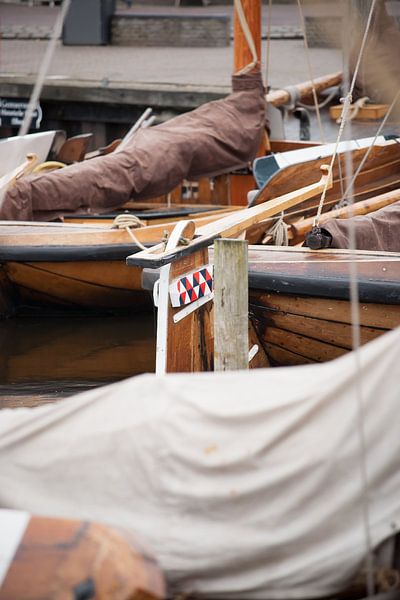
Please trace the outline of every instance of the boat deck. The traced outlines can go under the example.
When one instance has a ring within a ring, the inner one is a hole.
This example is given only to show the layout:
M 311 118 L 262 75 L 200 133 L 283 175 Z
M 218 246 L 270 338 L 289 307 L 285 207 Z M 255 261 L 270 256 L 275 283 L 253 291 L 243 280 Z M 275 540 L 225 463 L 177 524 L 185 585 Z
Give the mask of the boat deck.
M 328 250 L 312 251 L 306 248 L 286 248 L 249 246 L 249 288 L 278 293 L 304 295 L 342 299 L 348 299 L 350 294 L 350 271 L 356 272 L 360 300 L 364 302 L 377 302 L 385 304 L 400 304 L 400 254 L 396 253 L 338 250 Z

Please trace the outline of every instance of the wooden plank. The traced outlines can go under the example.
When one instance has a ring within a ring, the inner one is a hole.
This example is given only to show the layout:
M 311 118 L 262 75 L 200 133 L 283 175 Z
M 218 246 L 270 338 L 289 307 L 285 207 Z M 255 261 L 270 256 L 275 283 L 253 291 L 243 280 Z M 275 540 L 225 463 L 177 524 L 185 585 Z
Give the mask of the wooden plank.
M 247 243 L 243 240 L 233 240 L 221 239 L 215 241 L 214 250 L 214 370 L 219 371 L 242 369 L 248 369 L 249 338 L 248 333 L 248 276 Z
M 139 310 L 150 305 L 151 300 L 148 292 L 135 288 L 135 284 L 125 287 L 112 287 L 111 285 L 87 281 L 81 275 L 80 279 L 75 278 L 66 272 L 62 273 L 52 272 L 52 264 L 40 263 L 33 264 L 15 263 L 8 263 L 5 268 L 8 277 L 11 282 L 20 288 L 19 292 L 22 297 L 35 292 L 52 302 L 57 302 L 65 305 L 70 304 L 98 308 L 128 308 L 133 310 Z M 125 267 L 122 261 L 116 261 L 115 270 L 118 270 L 118 266 Z M 109 269 L 114 269 L 114 262 L 108 265 Z M 100 273 L 102 263 L 98 263 L 97 267 Z M 60 262 L 57 267 L 61 265 L 66 266 Z
M 185 372 L 208 371 L 213 370 L 213 348 L 214 344 L 213 335 L 213 303 L 209 302 L 191 313 L 182 320 L 175 323 L 173 319 L 174 315 L 179 312 L 181 308 L 173 308 L 169 301 L 167 315 L 167 343 L 166 372 Z M 170 281 L 203 266 L 208 263 L 208 254 L 206 249 L 195 254 L 185 257 L 171 265 Z
M 250 290 L 249 295 L 251 306 L 257 307 L 257 310 L 262 310 L 263 306 L 270 310 L 277 310 L 285 313 L 289 313 L 344 323 L 352 323 L 350 302 L 343 300 L 337 300 L 285 295 L 261 292 L 256 290 Z M 359 312 L 360 324 L 367 327 L 380 328 L 385 330 L 392 329 L 400 325 L 400 306 L 396 305 L 389 305 L 361 303 Z
M 307 364 L 313 364 L 315 361 L 290 351 L 284 348 L 282 348 L 271 343 L 265 343 L 265 348 L 268 356 L 272 364 L 278 366 L 293 366 Z
M 58 399 L 57 397 L 44 395 L 38 394 L 40 395 L 0 395 L 0 410 L 4 409 L 23 408 L 33 408 L 39 406 L 56 402 Z
M 331 321 L 300 315 L 264 310 L 256 315 L 261 319 L 257 328 L 264 340 L 268 338 L 268 329 L 271 326 L 331 344 L 350 350 L 352 349 L 352 328 L 350 324 Z M 368 327 L 360 327 L 361 344 L 363 344 L 373 340 L 387 330 Z
M 350 117 L 356 121 L 360 121 L 377 120 L 384 118 L 390 106 L 386 104 L 368 104 L 355 108 L 351 107 L 350 111 L 356 110 L 355 115 Z M 343 104 L 339 105 L 334 105 L 329 108 L 329 114 L 331 118 L 336 121 L 341 118 L 343 110 Z
M 267 327 L 265 344 L 271 343 L 315 362 L 323 362 L 335 359 L 346 353 L 346 349 L 311 338 L 274 327 Z

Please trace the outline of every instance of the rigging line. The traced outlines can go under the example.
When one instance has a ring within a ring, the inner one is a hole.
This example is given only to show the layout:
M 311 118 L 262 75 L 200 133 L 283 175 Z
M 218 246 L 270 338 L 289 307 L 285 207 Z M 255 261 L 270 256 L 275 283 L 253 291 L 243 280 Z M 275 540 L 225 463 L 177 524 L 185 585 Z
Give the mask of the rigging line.
M 61 36 L 63 24 L 70 5 L 71 0 L 63 0 L 62 6 L 57 18 L 48 44 L 42 61 L 40 67 L 29 101 L 25 114 L 18 133 L 19 136 L 23 136 L 28 132 L 35 108 L 40 96 L 49 67 L 55 51 L 56 44 Z
M 266 81 L 265 85 L 267 92 L 269 88 L 270 70 L 270 64 L 271 32 L 272 10 L 272 0 L 269 0 L 268 9 L 267 33 L 266 54 Z
M 236 73 L 238 75 L 246 73 L 250 71 L 257 66 L 258 62 L 257 50 L 255 44 L 254 39 L 251 32 L 244 12 L 242 4 L 242 0 L 234 0 L 236 10 L 242 30 L 244 35 L 249 49 L 252 55 L 252 62 L 251 62 Z
M 329 167 L 329 172 L 332 176 L 333 166 L 336 158 L 338 147 L 342 137 L 345 126 L 347 124 L 349 112 L 352 101 L 352 96 L 362 58 L 371 24 L 372 17 L 377 0 L 373 0 L 369 11 L 368 18 L 358 56 L 351 83 L 347 92 L 344 98 L 340 127 Z M 320 201 L 318 207 L 316 216 L 314 220 L 314 226 L 318 225 L 329 184 L 329 176 L 322 192 Z M 344 73 L 348 73 L 348 59 L 345 65 Z M 349 22 L 349 17 L 346 22 Z M 348 39 L 352 39 L 349 36 Z
M 367 466 L 367 449 L 364 413 L 360 350 L 361 343 L 360 328 L 360 313 L 358 275 L 358 268 L 357 261 L 351 260 L 349 264 L 351 321 L 352 325 L 352 346 L 354 359 L 355 375 L 354 387 L 355 386 L 356 417 L 359 446 L 359 462 L 361 486 L 360 494 L 362 527 L 363 526 L 366 555 L 365 565 L 366 569 L 367 596 L 374 596 L 374 561 L 372 547 L 370 514 L 369 505 L 369 490 Z M 350 192 L 350 216 L 354 202 L 353 185 L 353 161 L 351 152 L 345 152 L 345 177 L 352 182 L 348 188 Z M 356 249 L 356 237 L 354 221 L 350 218 L 349 223 L 349 248 L 353 253 Z M 347 138 L 352 140 L 352 121 L 346 119 L 346 126 L 349 134 Z M 348 59 L 344 75 L 345 87 L 349 82 Z M 350 98 L 355 82 L 355 77 L 353 77 L 348 95 Z M 376 0 L 373 0 L 369 15 L 370 18 Z M 347 33 L 349 34 L 350 19 L 348 18 Z M 348 43 L 345 50 L 349 51 Z M 348 34 L 347 40 L 351 38 Z M 359 59 L 358 68 L 360 63 Z
M 303 38 L 305 50 L 306 57 L 312 89 L 312 92 L 317 120 L 320 132 L 322 142 L 326 144 L 326 138 L 322 122 L 321 117 L 317 95 L 316 89 L 315 87 L 313 71 L 310 58 L 310 54 L 305 23 L 304 15 L 301 3 L 301 0 L 297 0 L 297 1 L 303 34 Z
M 344 193 L 342 193 L 342 200 L 346 197 L 349 191 L 354 185 L 355 181 L 360 173 L 372 150 L 375 144 L 377 139 L 382 131 L 388 119 L 400 96 L 400 89 L 399 89 L 388 110 L 386 114 L 378 128 L 374 138 L 372 142 L 360 163 Z

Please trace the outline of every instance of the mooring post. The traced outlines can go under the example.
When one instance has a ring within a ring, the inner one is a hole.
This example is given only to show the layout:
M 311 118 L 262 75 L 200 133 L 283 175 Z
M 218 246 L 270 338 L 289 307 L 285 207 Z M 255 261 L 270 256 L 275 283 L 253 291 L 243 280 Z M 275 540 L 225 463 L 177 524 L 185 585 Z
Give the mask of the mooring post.
M 214 244 L 214 370 L 219 371 L 224 370 L 247 369 L 249 358 L 248 313 L 248 245 L 245 240 L 229 239 L 217 239 Z

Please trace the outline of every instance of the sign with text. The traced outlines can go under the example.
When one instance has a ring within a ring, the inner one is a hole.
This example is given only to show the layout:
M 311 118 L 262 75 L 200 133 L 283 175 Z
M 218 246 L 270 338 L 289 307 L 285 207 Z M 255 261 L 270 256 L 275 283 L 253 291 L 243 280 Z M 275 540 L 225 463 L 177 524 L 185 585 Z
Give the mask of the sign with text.
M 28 108 L 29 100 L 0 98 L 0 126 L 6 126 L 19 127 L 23 121 Z M 32 113 L 32 117 L 30 127 L 30 129 L 39 129 L 42 118 L 42 109 L 39 103 L 36 103 Z

